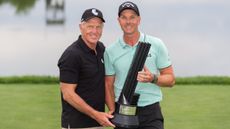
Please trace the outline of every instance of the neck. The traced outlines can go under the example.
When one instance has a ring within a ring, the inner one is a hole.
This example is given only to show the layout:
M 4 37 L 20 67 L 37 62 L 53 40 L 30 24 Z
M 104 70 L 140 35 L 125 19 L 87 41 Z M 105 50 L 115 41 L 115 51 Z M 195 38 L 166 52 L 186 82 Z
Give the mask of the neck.
M 88 41 L 84 39 L 86 38 L 82 37 L 82 39 L 84 42 L 88 47 L 96 52 L 96 44 L 94 44 L 87 42 Z
M 133 46 L 137 43 L 140 36 L 140 32 L 136 31 L 138 32 L 136 32 L 132 34 L 125 34 L 124 33 L 123 38 L 125 42 L 126 43 L 131 46 Z

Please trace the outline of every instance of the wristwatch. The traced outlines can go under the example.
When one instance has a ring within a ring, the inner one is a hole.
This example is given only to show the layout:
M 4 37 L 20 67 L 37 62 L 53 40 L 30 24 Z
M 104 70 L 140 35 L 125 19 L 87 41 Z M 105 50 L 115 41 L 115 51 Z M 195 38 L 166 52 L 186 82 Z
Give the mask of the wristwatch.
M 158 76 L 155 74 L 153 74 L 153 78 L 154 77 L 152 81 L 151 82 L 151 83 L 156 84 L 158 80 Z

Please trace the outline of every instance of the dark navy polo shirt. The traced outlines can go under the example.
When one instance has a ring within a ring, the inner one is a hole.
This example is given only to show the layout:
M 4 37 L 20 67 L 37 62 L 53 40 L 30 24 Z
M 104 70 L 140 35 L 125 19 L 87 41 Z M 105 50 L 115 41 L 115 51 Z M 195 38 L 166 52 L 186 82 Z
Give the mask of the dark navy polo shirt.
M 104 79 L 105 73 L 104 69 L 103 54 L 105 49 L 104 45 L 100 42 L 98 42 L 96 48 L 97 54 L 85 44 L 80 35 L 78 40 L 69 46 L 64 52 L 58 61 L 58 65 L 60 73 L 60 82 L 68 83 L 73 84 L 77 84 L 77 87 L 75 91 L 84 101 L 96 110 L 104 112 L 105 106 L 105 86 Z M 95 120 L 77 110 L 64 100 L 61 93 L 62 107 L 62 127 L 66 128 L 69 126 L 72 128 L 80 128 L 93 127 L 100 126 Z

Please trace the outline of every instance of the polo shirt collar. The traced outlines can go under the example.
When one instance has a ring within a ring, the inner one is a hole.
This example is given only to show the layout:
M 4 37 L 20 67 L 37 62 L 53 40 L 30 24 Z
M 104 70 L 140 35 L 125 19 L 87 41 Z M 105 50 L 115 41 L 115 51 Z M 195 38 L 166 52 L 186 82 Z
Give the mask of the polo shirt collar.
M 123 36 L 119 38 L 119 42 L 122 47 L 123 48 L 128 47 L 126 46 L 130 46 L 126 43 L 125 42 Z M 144 41 L 144 35 L 141 31 L 140 33 L 140 36 L 138 40 L 138 42 L 143 41 Z M 135 46 L 137 46 L 138 43 L 134 45 Z
M 86 52 L 94 53 L 95 54 L 94 50 L 88 47 L 82 38 L 81 34 L 80 36 L 79 34 L 79 39 L 78 37 L 80 47 Z M 96 51 L 99 52 L 100 52 L 99 46 L 97 43 L 96 47 Z

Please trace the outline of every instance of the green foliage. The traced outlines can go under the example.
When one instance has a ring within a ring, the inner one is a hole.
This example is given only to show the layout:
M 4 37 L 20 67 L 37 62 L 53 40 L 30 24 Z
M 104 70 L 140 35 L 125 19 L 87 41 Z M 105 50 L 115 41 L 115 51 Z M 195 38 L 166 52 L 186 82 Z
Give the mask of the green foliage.
M 11 4 L 12 6 L 16 8 L 16 13 L 18 14 L 22 13 L 26 13 L 35 5 L 36 1 L 37 0 L 0 0 L 0 5 L 7 3 Z
M 230 85 L 230 77 L 224 76 L 197 76 L 193 77 L 177 77 L 176 80 L 176 84 L 179 85 L 199 85 L 203 84 L 208 85 L 213 85 L 217 84 L 220 85 L 218 84 L 225 85 Z
M 21 83 L 27 84 L 25 83 L 32 84 L 55 84 L 59 83 L 59 81 L 57 77 L 47 76 L 12 76 L 10 77 L 0 77 L 0 84 L 23 84 Z
M 226 85 L 230 85 L 230 77 L 224 76 L 196 76 L 194 77 L 177 77 L 176 80 L 176 84 L 179 85 L 213 85 L 217 84 Z M 8 77 L 0 77 L 0 84 L 14 84 L 21 83 L 38 84 L 55 84 L 59 83 L 59 81 L 58 77 L 52 76 L 10 76 Z

